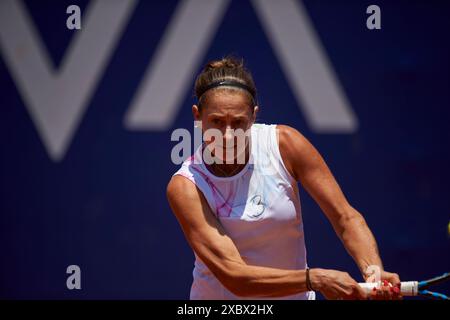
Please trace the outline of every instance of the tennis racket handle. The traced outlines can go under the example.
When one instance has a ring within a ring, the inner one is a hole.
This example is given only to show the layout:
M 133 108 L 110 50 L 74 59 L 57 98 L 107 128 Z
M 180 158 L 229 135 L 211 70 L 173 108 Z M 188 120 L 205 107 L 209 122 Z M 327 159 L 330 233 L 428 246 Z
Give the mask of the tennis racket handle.
M 408 281 L 404 282 L 401 282 L 401 285 L 400 290 L 402 295 L 405 296 L 416 296 L 418 293 L 418 282 L 416 281 Z M 375 288 L 379 288 L 380 286 L 380 282 L 377 282 L 373 283 L 359 283 L 359 284 L 367 294 L 370 294 L 373 290 Z

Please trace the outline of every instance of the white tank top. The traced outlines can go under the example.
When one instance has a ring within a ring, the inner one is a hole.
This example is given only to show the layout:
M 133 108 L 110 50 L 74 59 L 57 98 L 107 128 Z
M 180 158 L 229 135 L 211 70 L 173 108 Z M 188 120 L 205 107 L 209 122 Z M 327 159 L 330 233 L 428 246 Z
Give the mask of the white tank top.
M 255 124 L 251 127 L 250 144 L 250 158 L 244 169 L 232 177 L 217 177 L 208 170 L 202 160 L 202 145 L 197 149 L 194 155 L 184 161 L 181 167 L 175 174 L 184 176 L 195 184 L 203 194 L 212 210 L 224 228 L 235 244 L 243 259 L 247 264 L 252 265 L 294 270 L 305 269 L 307 264 L 300 200 L 296 182 L 284 165 L 279 150 L 276 132 L 276 125 Z M 190 294 L 190 299 L 245 299 L 235 295 L 225 288 L 196 254 L 193 273 L 193 281 Z M 283 297 L 279 299 L 316 299 L 313 291 Z M 248 299 L 261 299 L 256 297 Z

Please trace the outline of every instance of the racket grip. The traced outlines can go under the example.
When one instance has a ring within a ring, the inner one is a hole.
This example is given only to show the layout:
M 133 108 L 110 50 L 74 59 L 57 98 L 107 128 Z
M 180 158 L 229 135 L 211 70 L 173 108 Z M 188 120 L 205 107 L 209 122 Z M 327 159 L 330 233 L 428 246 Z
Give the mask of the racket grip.
M 401 285 L 400 290 L 402 295 L 405 296 L 414 296 L 418 295 L 418 282 L 416 281 L 404 281 L 406 282 L 401 282 Z M 373 290 L 374 288 L 378 288 L 382 285 L 381 284 L 380 282 L 377 282 L 373 283 L 359 283 L 359 284 L 366 293 L 366 294 L 370 294 Z

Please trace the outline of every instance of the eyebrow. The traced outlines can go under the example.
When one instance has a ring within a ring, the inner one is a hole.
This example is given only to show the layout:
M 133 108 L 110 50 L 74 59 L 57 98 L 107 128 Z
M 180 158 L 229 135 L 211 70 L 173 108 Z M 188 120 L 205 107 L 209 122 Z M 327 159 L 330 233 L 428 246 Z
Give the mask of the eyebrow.
M 208 114 L 208 118 L 213 117 L 223 118 L 227 116 L 217 113 L 213 113 L 209 115 Z M 244 115 L 238 115 L 236 116 L 232 116 L 232 118 L 239 119 L 244 119 L 247 117 Z

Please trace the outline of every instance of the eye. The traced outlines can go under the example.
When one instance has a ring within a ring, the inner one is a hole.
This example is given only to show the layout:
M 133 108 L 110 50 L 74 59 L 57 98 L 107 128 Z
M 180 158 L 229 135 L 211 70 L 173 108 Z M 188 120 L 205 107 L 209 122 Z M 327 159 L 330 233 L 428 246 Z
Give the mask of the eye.
M 242 125 L 243 125 L 244 121 L 242 119 L 238 119 L 233 122 L 234 124 L 234 126 L 238 127 Z
M 222 122 L 222 120 L 218 118 L 214 118 L 210 121 L 215 125 L 220 125 Z

